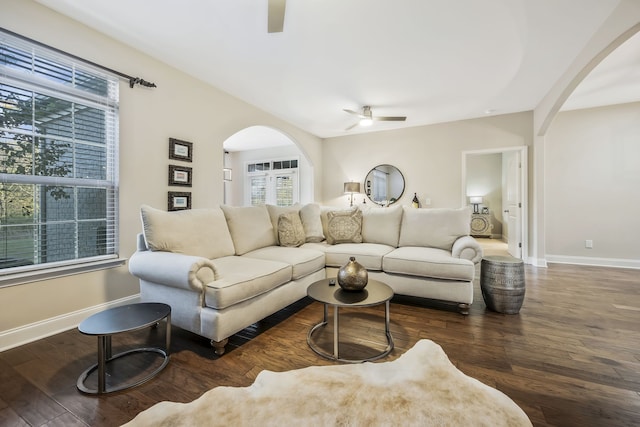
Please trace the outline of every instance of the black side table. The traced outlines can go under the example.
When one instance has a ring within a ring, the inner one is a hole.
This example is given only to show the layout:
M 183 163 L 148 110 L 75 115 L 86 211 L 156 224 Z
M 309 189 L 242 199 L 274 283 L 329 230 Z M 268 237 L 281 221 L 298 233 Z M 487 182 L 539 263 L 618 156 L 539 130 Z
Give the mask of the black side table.
M 82 373 L 77 381 L 77 388 L 82 392 L 89 394 L 102 394 L 114 392 L 137 386 L 153 378 L 168 364 L 171 335 L 171 306 L 161 303 L 140 303 L 116 307 L 94 314 L 80 323 L 78 329 L 82 334 L 97 336 L 98 340 L 98 363 L 92 366 Z M 130 354 L 141 352 L 155 352 L 163 356 L 163 363 L 147 376 L 135 382 L 107 387 L 105 377 L 105 368 L 107 363 Z M 138 330 L 153 326 L 166 318 L 166 349 L 150 347 L 132 349 L 112 356 L 111 345 L 111 337 L 115 334 Z M 89 389 L 85 384 L 86 378 L 97 369 L 98 371 L 98 389 Z

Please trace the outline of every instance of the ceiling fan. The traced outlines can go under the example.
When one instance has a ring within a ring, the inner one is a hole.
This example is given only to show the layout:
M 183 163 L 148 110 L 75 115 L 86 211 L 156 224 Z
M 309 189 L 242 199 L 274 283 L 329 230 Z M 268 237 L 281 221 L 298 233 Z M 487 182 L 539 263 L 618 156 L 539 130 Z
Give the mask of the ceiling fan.
M 405 121 L 407 117 L 403 116 L 372 116 L 371 106 L 364 106 L 361 113 L 353 111 L 354 110 L 344 109 L 343 111 L 357 116 L 361 119 L 351 126 L 344 130 L 350 130 L 357 126 L 370 126 L 373 121 Z
M 285 12 L 286 0 L 268 0 L 268 33 L 277 33 L 283 31 Z

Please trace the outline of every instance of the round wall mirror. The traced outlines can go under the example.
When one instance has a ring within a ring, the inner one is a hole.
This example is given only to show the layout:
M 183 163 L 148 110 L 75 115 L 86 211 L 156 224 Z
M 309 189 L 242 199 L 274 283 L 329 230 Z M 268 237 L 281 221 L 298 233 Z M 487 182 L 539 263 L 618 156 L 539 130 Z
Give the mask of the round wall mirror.
M 394 166 L 386 164 L 375 166 L 367 175 L 364 184 L 366 194 L 371 201 L 382 206 L 388 206 L 398 201 L 404 192 L 405 184 L 404 178 L 399 169 Z

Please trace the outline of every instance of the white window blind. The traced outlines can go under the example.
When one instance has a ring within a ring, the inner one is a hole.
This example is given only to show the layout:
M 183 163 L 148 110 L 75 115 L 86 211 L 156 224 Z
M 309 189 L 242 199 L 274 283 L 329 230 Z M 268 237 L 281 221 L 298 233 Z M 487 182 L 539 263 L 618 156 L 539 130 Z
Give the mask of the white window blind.
M 118 78 L 74 60 L 66 56 L 0 32 L 0 282 L 5 275 L 38 269 L 53 268 L 115 258 L 118 253 Z

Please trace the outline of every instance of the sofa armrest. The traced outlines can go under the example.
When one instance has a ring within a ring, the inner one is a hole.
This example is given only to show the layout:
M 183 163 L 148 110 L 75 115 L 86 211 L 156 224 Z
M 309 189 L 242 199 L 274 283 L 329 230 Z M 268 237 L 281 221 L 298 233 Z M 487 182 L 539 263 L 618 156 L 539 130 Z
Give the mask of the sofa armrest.
M 475 264 L 481 261 L 483 254 L 482 248 L 478 242 L 471 236 L 462 236 L 455 241 L 452 247 L 452 256 L 457 258 L 466 259 L 471 261 Z
M 131 274 L 143 280 L 164 285 L 203 293 L 205 285 L 217 279 L 217 273 L 215 267 L 211 261 L 205 258 L 169 252 L 139 251 L 133 254 L 129 261 L 129 270 Z

